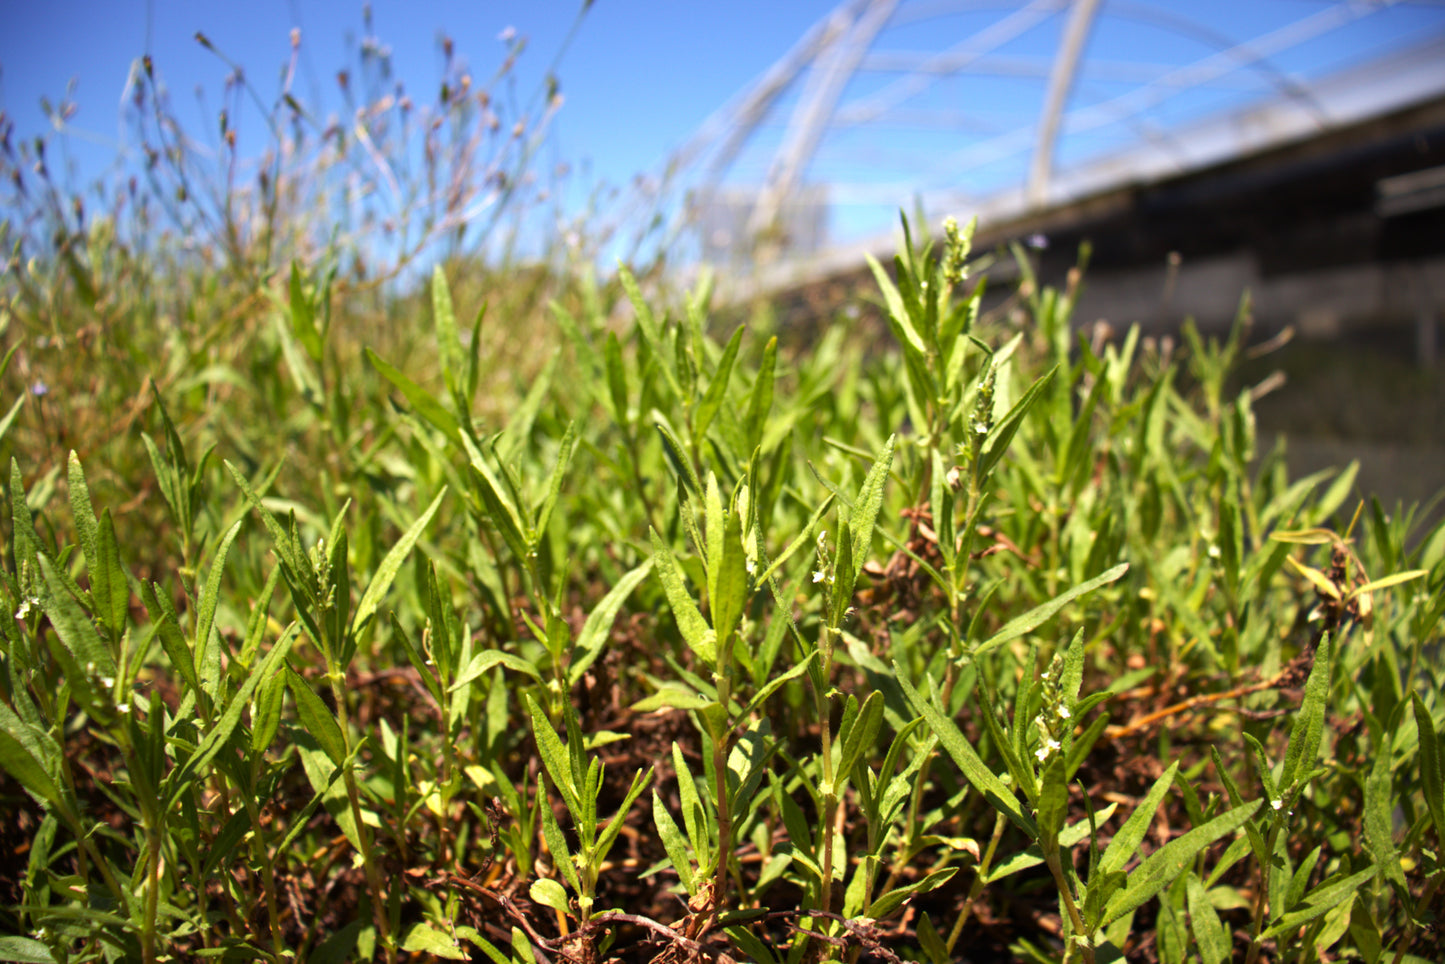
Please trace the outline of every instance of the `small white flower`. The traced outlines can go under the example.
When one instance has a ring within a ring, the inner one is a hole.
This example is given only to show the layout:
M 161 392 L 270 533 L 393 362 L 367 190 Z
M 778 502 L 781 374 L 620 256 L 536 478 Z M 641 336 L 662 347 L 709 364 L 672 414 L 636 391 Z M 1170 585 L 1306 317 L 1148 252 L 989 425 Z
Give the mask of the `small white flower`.
M 747 559 L 745 566 L 746 572 L 751 575 L 755 574 L 757 566 L 755 560 Z
M 1064 706 L 1060 706 L 1058 710 L 1058 714 L 1061 719 L 1070 719 L 1072 714 L 1068 707 Z
M 116 708 L 117 712 L 121 714 L 128 714 L 130 711 L 130 705 L 127 703 L 119 703 Z
M 1056 740 L 1050 738 L 1041 743 L 1040 747 L 1036 750 L 1035 755 L 1040 763 L 1045 762 L 1055 752 L 1061 749 L 1061 744 Z
M 826 573 L 821 570 L 816 570 L 813 572 L 812 579 L 813 583 L 821 583 L 825 581 L 827 577 Z
M 513 26 L 507 26 L 498 34 L 497 39 L 503 43 L 508 43 L 515 39 L 517 35 L 517 29 Z
M 1221 550 L 1217 544 L 1211 543 L 1208 549 L 1208 555 L 1213 559 L 1218 559 L 1221 555 Z
M 116 680 L 112 677 L 102 677 L 100 683 L 107 689 L 112 689 Z
M 22 602 L 14 614 L 15 620 L 23 620 L 29 613 L 32 607 L 33 600 L 27 596 Z
M 1283 803 L 1282 799 L 1271 800 L 1271 806 L 1275 811 L 1279 811 L 1282 809 Z

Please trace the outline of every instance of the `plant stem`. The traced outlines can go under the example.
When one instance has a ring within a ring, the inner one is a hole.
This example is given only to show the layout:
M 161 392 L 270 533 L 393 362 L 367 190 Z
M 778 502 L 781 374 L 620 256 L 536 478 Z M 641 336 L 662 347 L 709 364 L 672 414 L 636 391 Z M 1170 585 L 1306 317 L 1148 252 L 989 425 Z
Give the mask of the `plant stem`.
M 1404 933 L 1401 938 L 1391 964 L 1401 964 L 1408 948 L 1413 940 L 1415 928 L 1414 919 L 1422 916 L 1429 907 L 1435 895 L 1441 878 L 1438 874 L 1429 878 L 1416 905 L 1414 914 L 1407 920 Z
M 987 848 L 976 869 L 975 875 L 967 898 L 946 941 L 946 948 L 951 954 L 960 937 L 963 929 L 971 915 L 972 908 L 980 896 L 1007 823 L 1005 815 L 1000 811 L 996 813 L 994 828 Z
M 1086 964 L 1094 964 L 1094 950 L 1092 944 L 1092 935 L 1088 933 L 1077 906 L 1071 886 L 1063 870 L 1059 852 L 1056 843 L 1046 854 L 1046 862 L 1058 888 L 1075 934 L 1075 940 L 1065 948 L 1065 964 L 1072 958 L 1073 948 L 1077 945 L 1081 950 Z
M 1247 953 L 1246 964 L 1256 964 L 1260 951 L 1259 940 L 1265 921 L 1273 858 L 1279 827 L 1277 820 L 1272 827 L 1268 838 L 1264 865 L 1261 870 L 1261 879 L 1258 892 L 1256 896 L 1251 933 L 1250 945 Z
M 373 856 L 369 832 L 362 815 L 359 789 L 352 766 L 347 762 L 342 776 L 346 789 L 351 812 L 361 846 L 361 854 L 364 870 L 372 900 L 375 921 L 388 964 L 395 964 L 396 950 L 390 931 L 380 874 Z M 328 676 L 337 710 L 338 721 L 345 745 L 346 761 L 350 760 L 354 748 L 349 729 L 349 718 L 342 681 L 343 673 L 333 670 Z

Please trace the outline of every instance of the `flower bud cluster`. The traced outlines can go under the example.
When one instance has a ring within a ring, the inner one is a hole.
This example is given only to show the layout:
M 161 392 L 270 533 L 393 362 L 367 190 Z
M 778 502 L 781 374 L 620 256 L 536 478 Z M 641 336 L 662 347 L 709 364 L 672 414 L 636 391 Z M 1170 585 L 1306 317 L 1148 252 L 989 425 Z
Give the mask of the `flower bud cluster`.
M 816 542 L 816 550 L 818 562 L 818 566 L 813 573 L 812 582 L 832 584 L 834 580 L 833 565 L 828 548 L 826 530 L 819 530 Z
M 961 283 L 967 276 L 965 263 L 971 248 L 972 237 L 977 220 L 970 221 L 967 227 L 961 230 L 956 220 L 950 216 L 944 222 L 945 245 L 943 263 L 944 281 L 951 286 Z
M 1041 674 L 1040 681 L 1042 685 L 1040 714 L 1033 721 L 1038 732 L 1039 746 L 1035 755 L 1040 764 L 1046 764 L 1058 753 L 1062 751 L 1064 739 L 1073 728 L 1072 714 L 1062 687 L 1062 654 L 1057 654 L 1046 671 Z
M 973 409 L 969 417 L 968 443 L 959 446 L 959 456 L 970 460 L 976 459 L 984 440 L 992 429 L 996 386 L 996 370 L 991 364 L 977 392 Z

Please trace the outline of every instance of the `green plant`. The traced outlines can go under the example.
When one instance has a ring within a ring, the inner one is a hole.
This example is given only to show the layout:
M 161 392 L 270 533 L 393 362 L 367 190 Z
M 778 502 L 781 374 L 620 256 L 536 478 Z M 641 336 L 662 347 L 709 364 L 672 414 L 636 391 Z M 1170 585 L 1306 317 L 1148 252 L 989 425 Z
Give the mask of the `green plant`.
M 0 915 L 0 954 L 27 961 L 226 956 L 323 960 L 414 955 L 506 961 L 721 958 L 773 962 L 955 959 L 966 940 L 979 960 L 1427 960 L 1435 947 L 1442 814 L 1440 620 L 1445 611 L 1445 528 L 1366 502 L 1350 518 L 1353 470 L 1289 480 L 1281 451 L 1258 452 L 1249 390 L 1227 397 L 1228 376 L 1248 337 L 1247 303 L 1223 343 L 1194 332 L 1181 365 L 1132 330 L 1116 343 L 1077 337 L 1068 322 L 1075 291 L 1042 288 L 1026 266 L 1019 294 L 986 312 L 983 280 L 965 286 L 971 230 L 947 226 L 941 245 L 916 244 L 905 221 L 904 250 L 874 275 L 897 352 L 868 351 L 842 318 L 805 352 L 732 323 L 715 334 L 707 282 L 671 311 L 625 268 L 609 286 L 583 279 L 553 306 L 555 351 L 523 391 L 499 380 L 443 269 L 427 281 L 427 344 L 346 345 L 329 269 L 298 260 L 272 307 L 279 365 L 257 392 L 305 414 L 300 427 L 260 419 L 212 441 L 174 379 L 151 390 L 132 480 L 111 490 L 159 493 L 145 540 L 104 502 L 82 455 L 46 469 L 52 440 L 18 426 L 43 395 L 10 404 L 0 435 L 12 455 L 0 620 L 0 791 L 19 815 L 5 840 L 23 841 Z M 297 484 L 288 457 L 327 466 L 319 486 Z M 405 362 L 427 349 L 435 374 Z

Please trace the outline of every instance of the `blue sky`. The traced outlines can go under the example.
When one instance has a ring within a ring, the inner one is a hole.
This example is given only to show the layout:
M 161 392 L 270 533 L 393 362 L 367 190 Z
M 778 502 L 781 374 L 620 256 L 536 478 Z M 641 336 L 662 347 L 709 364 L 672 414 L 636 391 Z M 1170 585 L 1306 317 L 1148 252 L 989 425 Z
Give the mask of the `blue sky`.
M 39 97 L 61 98 L 73 80 L 77 112 L 70 122 L 71 157 L 86 178 L 104 169 L 122 140 L 119 105 L 132 63 L 149 50 L 184 120 L 210 131 L 229 67 L 192 39 L 201 30 L 233 61 L 241 64 L 264 99 L 276 96 L 293 26 L 303 34 L 295 91 L 306 103 L 337 107 L 335 78 L 364 34 L 361 3 L 338 0 L 47 0 L 0 0 L 0 103 L 21 138 L 46 129 Z M 831 0 L 733 0 L 705 3 L 676 0 L 595 0 L 556 68 L 565 102 L 555 121 L 547 158 L 569 162 L 592 179 L 623 186 L 636 174 L 652 171 L 710 114 L 771 65 L 836 4 Z M 982 197 L 1020 176 L 1043 93 L 1046 67 L 1064 26 L 1062 12 L 1037 17 L 991 50 L 990 71 L 945 80 L 893 108 L 878 124 L 833 132 L 819 149 L 810 175 L 890 200 L 871 204 L 872 216 L 908 203 L 907 191 L 949 186 L 967 197 Z M 1345 9 L 1324 0 L 1215 0 L 1210 3 L 1105 1 L 1088 46 L 1073 106 L 1118 104 L 1142 79 L 1203 61 L 1244 40 L 1275 37 L 1295 24 Z M 1308 39 L 1275 53 L 1268 67 L 1233 71 L 1111 125 L 1065 133 L 1058 152 L 1061 165 L 1108 153 L 1204 114 L 1277 94 L 1285 87 L 1445 32 L 1445 5 L 1420 3 L 1355 4 L 1350 15 L 1307 31 Z M 524 101 L 539 89 L 581 8 L 575 0 L 492 0 L 472 3 L 378 0 L 372 6 L 373 35 L 390 49 L 398 74 L 411 92 L 431 92 L 441 76 L 440 36 L 449 34 L 477 77 L 491 74 L 508 51 L 499 35 L 510 26 L 529 40 L 517 67 L 517 96 Z M 1005 17 L 1018 4 L 915 1 L 901 5 L 872 48 L 880 55 L 941 50 Z M 727 180 L 740 183 L 759 181 L 783 135 L 795 96 L 784 98 L 735 163 Z M 899 78 L 885 69 L 856 76 L 842 103 L 867 104 Z M 845 234 L 867 230 L 858 218 L 843 217 L 834 232 Z M 256 138 L 259 125 L 242 114 L 242 138 Z M 205 112 L 193 94 L 205 91 Z

